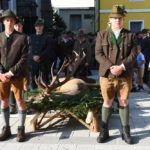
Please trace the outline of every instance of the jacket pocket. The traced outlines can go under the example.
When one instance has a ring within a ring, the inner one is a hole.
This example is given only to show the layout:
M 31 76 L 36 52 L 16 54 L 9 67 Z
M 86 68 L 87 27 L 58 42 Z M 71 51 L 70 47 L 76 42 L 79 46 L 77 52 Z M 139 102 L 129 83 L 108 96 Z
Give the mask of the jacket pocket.
M 107 42 L 103 42 L 102 45 L 103 51 L 106 57 L 110 57 L 110 54 L 111 48 L 110 48 L 108 43 Z

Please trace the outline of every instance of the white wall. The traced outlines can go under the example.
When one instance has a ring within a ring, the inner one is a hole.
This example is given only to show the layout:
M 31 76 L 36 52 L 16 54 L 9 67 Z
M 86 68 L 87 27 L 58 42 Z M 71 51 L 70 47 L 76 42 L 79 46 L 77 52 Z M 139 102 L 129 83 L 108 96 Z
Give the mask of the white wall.
M 60 8 L 74 8 L 77 7 L 75 8 L 86 7 L 94 7 L 94 0 L 51 0 L 52 4 L 53 7 Z

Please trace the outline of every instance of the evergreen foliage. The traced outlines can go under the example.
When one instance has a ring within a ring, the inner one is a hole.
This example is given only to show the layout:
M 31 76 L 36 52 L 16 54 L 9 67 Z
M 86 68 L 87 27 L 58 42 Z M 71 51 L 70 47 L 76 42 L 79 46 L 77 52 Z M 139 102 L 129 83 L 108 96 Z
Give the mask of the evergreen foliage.
M 27 103 L 27 107 L 36 111 L 41 112 L 47 112 L 51 110 L 68 110 L 70 111 L 79 117 L 83 118 L 86 117 L 87 114 L 89 110 L 96 112 L 100 112 L 101 111 L 102 103 L 103 103 L 101 95 L 99 89 L 95 89 L 93 90 L 87 91 L 79 93 L 78 95 L 72 96 L 68 96 L 57 93 L 51 93 L 50 95 L 46 95 L 41 93 L 42 95 L 38 102 L 39 103 L 35 102 L 35 103 L 31 101 L 29 102 L 25 102 Z
M 57 13 L 56 11 L 55 13 L 53 9 L 53 14 L 52 29 L 53 37 L 55 38 L 59 37 L 62 33 L 62 32 L 66 30 L 67 27 L 64 21 Z

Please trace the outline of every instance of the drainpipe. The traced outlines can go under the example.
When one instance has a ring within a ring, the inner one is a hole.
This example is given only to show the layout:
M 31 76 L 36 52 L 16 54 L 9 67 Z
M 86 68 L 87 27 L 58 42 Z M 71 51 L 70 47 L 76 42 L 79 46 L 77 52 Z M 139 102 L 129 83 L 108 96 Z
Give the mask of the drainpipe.
M 100 0 L 95 0 L 95 30 L 96 32 L 100 30 Z
M 35 1 L 38 6 L 36 9 L 36 14 L 38 17 L 42 17 L 41 14 L 41 0 L 37 0 Z
M 100 0 L 98 0 L 97 4 L 98 6 L 98 13 L 97 11 L 98 15 L 98 31 L 100 31 Z

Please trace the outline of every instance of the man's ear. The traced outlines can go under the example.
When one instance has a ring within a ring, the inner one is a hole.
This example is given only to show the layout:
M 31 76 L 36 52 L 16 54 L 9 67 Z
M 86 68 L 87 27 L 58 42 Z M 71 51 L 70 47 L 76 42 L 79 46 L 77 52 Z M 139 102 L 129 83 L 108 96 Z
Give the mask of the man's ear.
M 108 21 L 109 24 L 111 24 L 111 18 L 109 18 Z

